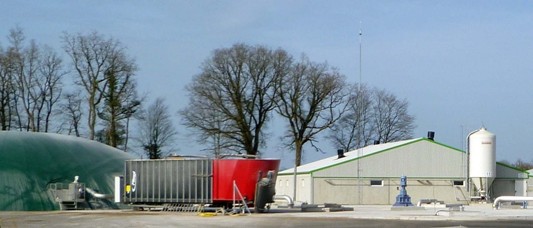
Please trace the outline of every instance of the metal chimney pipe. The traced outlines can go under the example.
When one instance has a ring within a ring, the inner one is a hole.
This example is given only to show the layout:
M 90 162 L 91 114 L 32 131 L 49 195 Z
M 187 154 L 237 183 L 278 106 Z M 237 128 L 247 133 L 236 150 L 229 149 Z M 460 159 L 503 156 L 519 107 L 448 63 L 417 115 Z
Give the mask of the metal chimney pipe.
M 344 150 L 343 149 L 339 149 L 337 150 L 338 158 L 339 159 L 345 157 L 344 152 Z
M 435 132 L 431 131 L 428 131 L 427 136 L 428 139 L 433 141 L 434 140 Z

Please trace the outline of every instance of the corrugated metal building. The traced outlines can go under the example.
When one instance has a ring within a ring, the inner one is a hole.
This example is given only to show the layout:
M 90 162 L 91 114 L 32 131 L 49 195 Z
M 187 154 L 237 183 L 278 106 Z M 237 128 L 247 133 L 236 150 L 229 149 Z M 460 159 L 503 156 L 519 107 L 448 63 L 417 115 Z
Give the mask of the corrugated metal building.
M 297 176 L 296 201 L 318 204 L 327 203 L 354 204 L 374 204 L 391 205 L 395 203 L 401 176 L 407 176 L 407 191 L 414 204 L 421 199 L 435 199 L 448 203 L 469 201 L 475 191 L 474 187 L 467 189 L 467 157 L 464 151 L 442 144 L 426 138 L 419 138 L 402 141 L 368 146 L 360 149 L 344 153 L 344 157 L 334 156 L 297 167 Z M 490 190 L 492 198 L 503 195 L 526 195 L 528 173 L 507 165 L 498 163 L 496 168 L 497 176 Z M 293 196 L 294 168 L 282 171 L 278 175 L 275 194 Z

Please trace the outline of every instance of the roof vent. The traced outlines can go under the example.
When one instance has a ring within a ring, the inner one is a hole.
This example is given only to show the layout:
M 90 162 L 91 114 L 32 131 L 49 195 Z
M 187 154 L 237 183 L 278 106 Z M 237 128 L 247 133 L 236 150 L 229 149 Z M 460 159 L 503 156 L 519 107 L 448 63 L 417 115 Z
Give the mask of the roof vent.
M 338 155 L 338 159 L 345 157 L 344 152 L 344 150 L 342 149 L 338 149 L 337 151 Z
M 427 136 L 428 139 L 433 141 L 434 140 L 435 132 L 431 131 L 428 131 Z
M 374 143 L 372 144 L 376 145 L 380 144 L 380 141 L 378 140 L 374 140 Z

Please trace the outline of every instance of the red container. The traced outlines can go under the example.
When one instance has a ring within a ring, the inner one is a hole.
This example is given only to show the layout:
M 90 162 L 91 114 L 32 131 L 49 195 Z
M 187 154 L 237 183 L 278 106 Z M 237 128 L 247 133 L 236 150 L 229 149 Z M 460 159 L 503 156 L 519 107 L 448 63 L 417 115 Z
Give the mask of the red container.
M 274 159 L 217 159 L 213 161 L 213 202 L 218 203 L 231 202 L 233 199 L 233 182 L 235 182 L 242 196 L 246 198 L 247 201 L 253 201 L 255 198 L 256 183 L 262 178 L 266 177 L 269 170 L 274 172 L 274 182 L 275 180 L 275 175 L 278 172 L 280 160 Z M 236 199 L 241 200 L 237 193 L 235 193 Z

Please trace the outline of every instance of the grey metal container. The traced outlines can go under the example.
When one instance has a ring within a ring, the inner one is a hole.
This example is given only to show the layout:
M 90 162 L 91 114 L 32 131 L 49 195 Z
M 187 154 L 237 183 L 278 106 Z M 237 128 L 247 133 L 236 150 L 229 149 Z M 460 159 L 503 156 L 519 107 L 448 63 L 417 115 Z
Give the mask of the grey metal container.
M 169 159 L 157 159 L 155 160 L 127 160 L 125 164 L 124 187 L 125 191 L 124 198 L 124 203 L 141 204 L 180 203 L 196 203 L 201 204 L 208 203 L 212 203 L 212 159 L 187 159 L 183 160 Z

